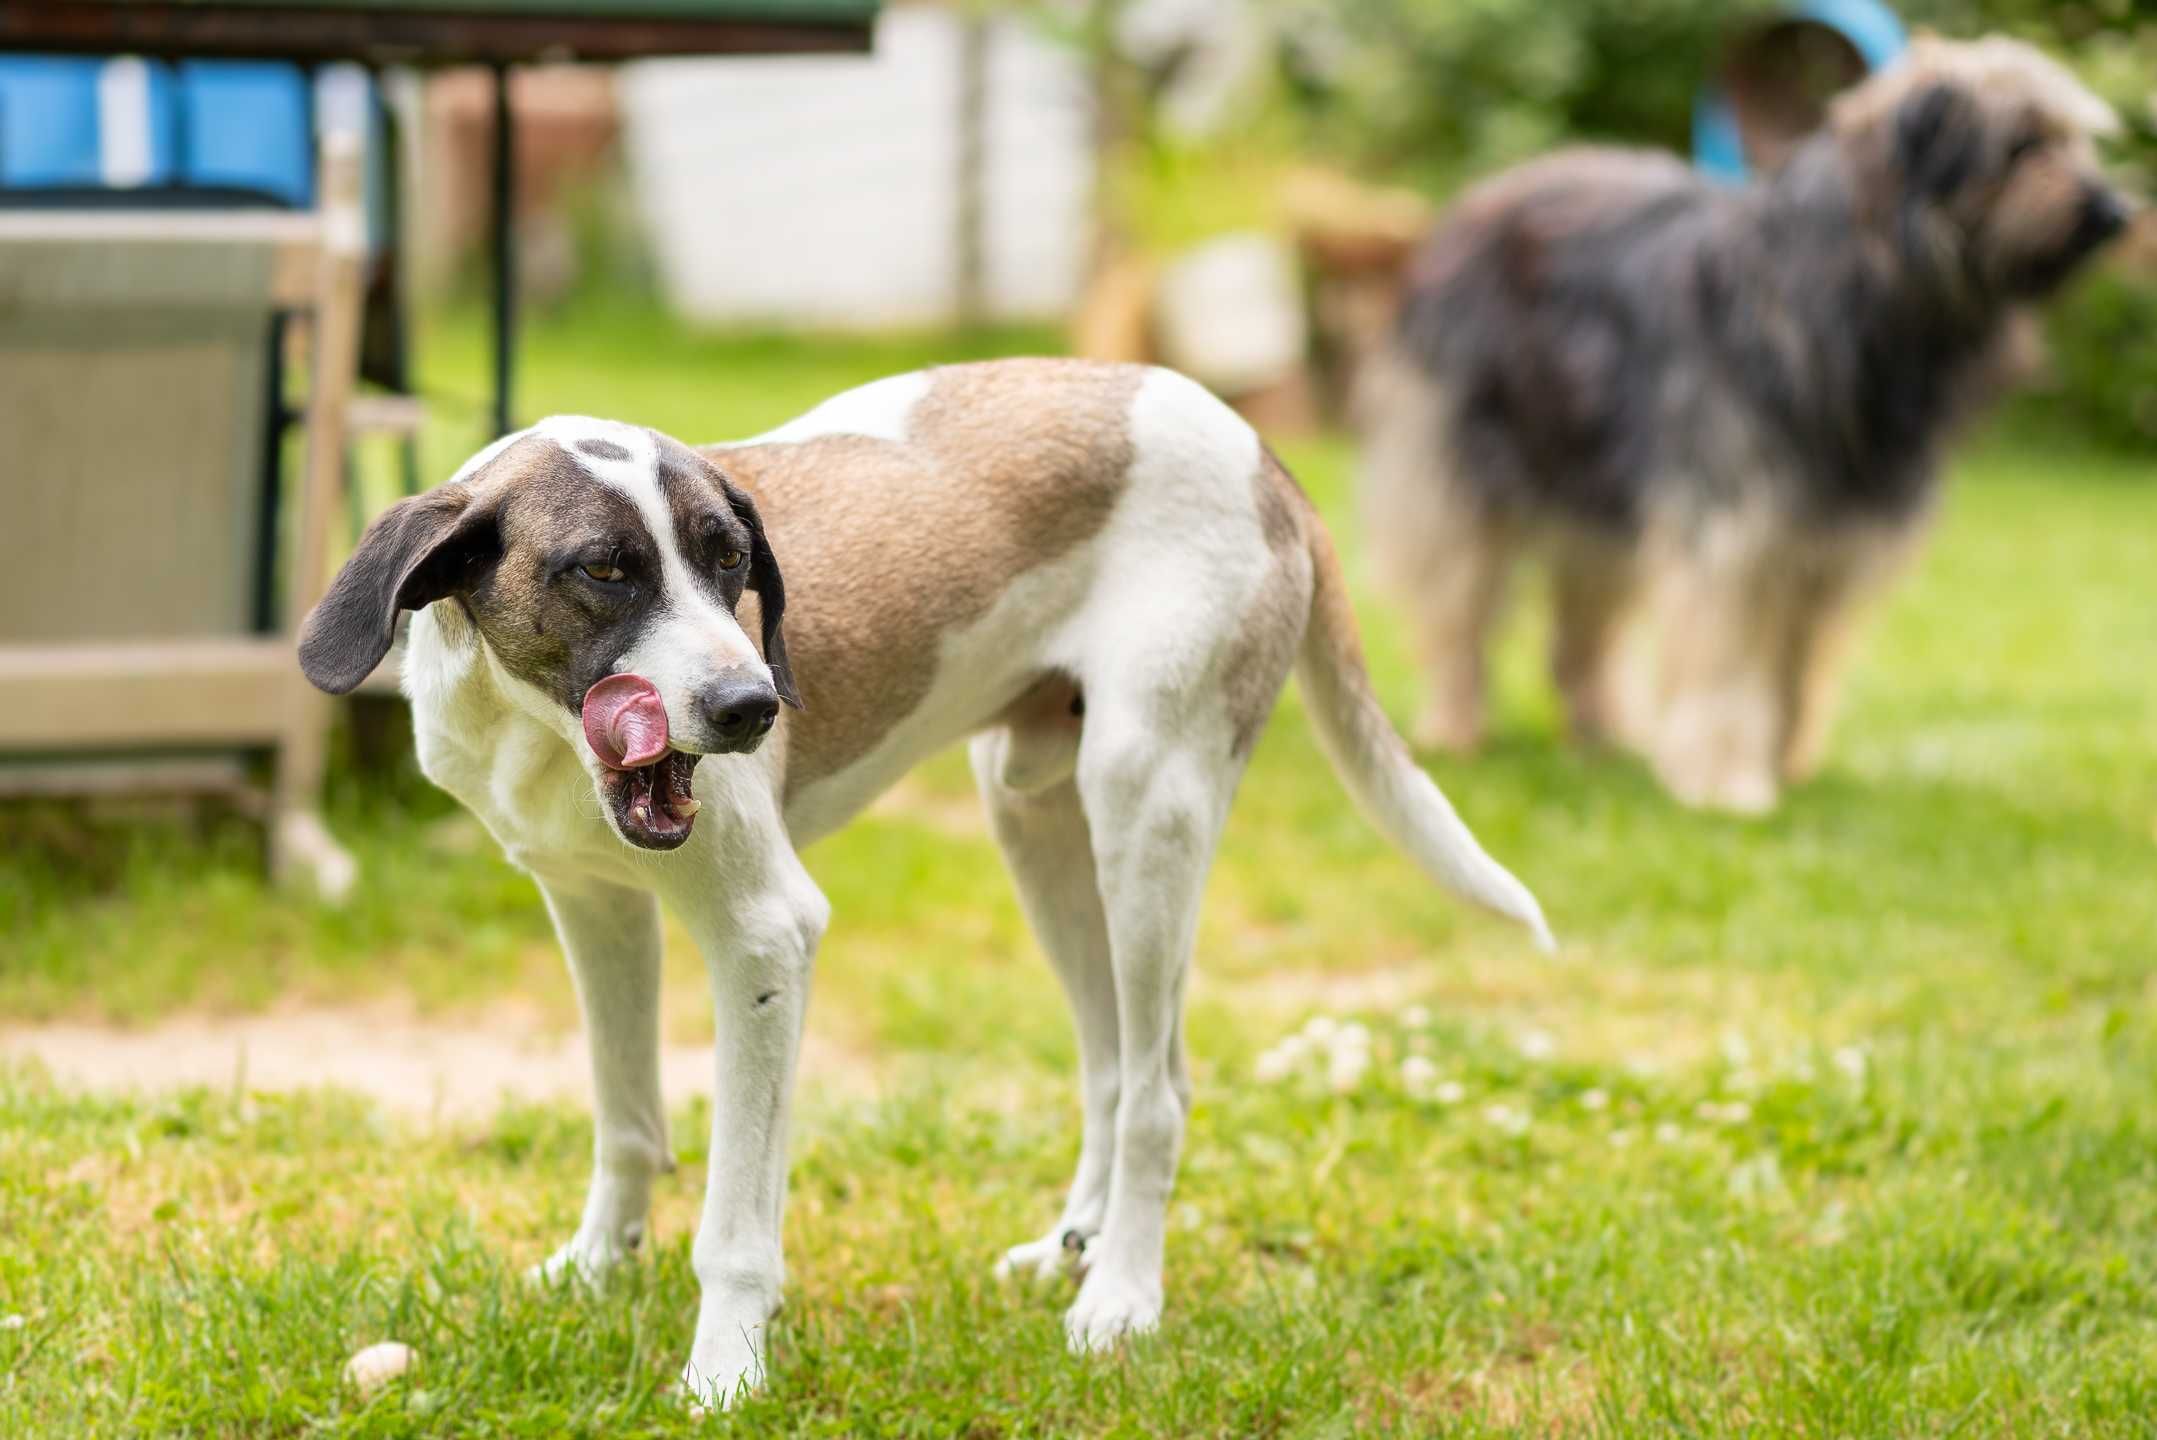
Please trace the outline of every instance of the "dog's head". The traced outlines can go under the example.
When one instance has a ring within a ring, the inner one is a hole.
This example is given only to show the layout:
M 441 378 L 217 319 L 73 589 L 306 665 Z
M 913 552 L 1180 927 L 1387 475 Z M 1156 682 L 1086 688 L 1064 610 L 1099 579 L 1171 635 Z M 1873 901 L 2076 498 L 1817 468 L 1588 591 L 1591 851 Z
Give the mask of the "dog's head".
M 376 667 L 391 645 L 398 612 L 448 601 L 444 627 L 481 647 L 512 701 L 561 734 L 583 760 L 620 838 L 643 849 L 671 850 L 688 839 L 696 811 L 690 776 L 703 755 L 754 751 L 773 726 L 781 700 L 798 707 L 781 634 L 783 583 L 754 502 L 711 461 L 655 431 L 562 417 L 499 441 L 470 460 L 448 484 L 393 506 L 371 526 L 302 629 L 298 658 L 309 680 L 334 695 L 351 691 Z M 737 608 L 749 589 L 759 596 L 762 656 L 737 621 Z
M 1964 43 L 1922 36 L 1901 61 L 1841 97 L 1830 110 L 1830 129 L 1855 158 L 1877 215 L 1895 220 L 1908 259 L 1932 269 L 1957 287 L 1996 302 L 2028 301 L 2050 293 L 2127 224 L 2132 206 L 2098 168 L 2094 140 L 2119 130 L 2117 115 L 2063 66 L 2032 46 L 1999 36 Z

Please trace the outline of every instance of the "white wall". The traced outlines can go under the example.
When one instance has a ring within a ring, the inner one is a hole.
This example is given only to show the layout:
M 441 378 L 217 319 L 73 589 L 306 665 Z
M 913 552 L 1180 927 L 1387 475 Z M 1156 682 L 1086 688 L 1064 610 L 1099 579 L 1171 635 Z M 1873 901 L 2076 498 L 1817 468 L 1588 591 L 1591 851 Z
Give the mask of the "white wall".
M 882 12 L 872 57 L 800 57 L 647 62 L 624 69 L 619 87 L 631 174 L 669 297 L 684 313 L 706 322 L 777 322 L 859 327 L 935 322 L 951 317 L 956 301 L 960 25 L 954 15 L 934 6 L 902 5 Z M 994 318 L 1048 317 L 1064 312 L 1076 297 L 1085 256 L 1091 181 L 1091 95 L 1080 57 L 1010 19 L 992 22 L 987 81 L 984 219 L 986 308 Z

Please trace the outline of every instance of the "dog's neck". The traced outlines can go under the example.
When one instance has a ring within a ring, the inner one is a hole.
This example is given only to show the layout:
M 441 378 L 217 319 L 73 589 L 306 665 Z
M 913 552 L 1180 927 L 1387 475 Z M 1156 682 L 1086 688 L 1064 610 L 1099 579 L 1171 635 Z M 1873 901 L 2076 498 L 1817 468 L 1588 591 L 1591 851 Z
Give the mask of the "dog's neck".
M 626 850 L 587 803 L 592 785 L 568 737 L 539 713 L 546 698 L 518 693 L 519 682 L 504 671 L 455 599 L 440 602 L 413 616 L 403 652 L 402 685 L 411 704 L 417 755 L 425 777 L 463 803 L 489 827 L 514 863 L 544 871 L 553 857 L 585 859 L 595 854 L 617 861 Z
M 1823 413 L 1794 417 L 1821 461 L 1835 470 L 1834 483 L 1893 505 L 1927 488 L 1938 448 L 1955 425 L 1982 403 L 2004 342 L 2008 307 L 1979 288 L 1964 266 L 1959 246 L 1945 242 L 1909 207 L 1884 209 L 1866 204 L 1850 156 L 1831 136 L 1821 135 L 1802 146 L 1776 174 L 1752 188 L 1742 204 L 1753 233 L 1752 254 L 1765 257 L 1794 308 L 1834 314 L 1843 333 L 1810 349 L 1805 360 L 1816 382 L 1796 389 L 1830 408 Z

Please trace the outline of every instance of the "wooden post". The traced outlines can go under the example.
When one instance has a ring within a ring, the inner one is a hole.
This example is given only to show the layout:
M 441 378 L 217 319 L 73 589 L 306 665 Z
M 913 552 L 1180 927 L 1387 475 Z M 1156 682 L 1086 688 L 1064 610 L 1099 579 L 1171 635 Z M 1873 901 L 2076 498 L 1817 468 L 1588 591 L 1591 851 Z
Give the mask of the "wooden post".
M 321 153 L 319 219 L 321 234 L 312 321 L 313 349 L 306 416 L 306 463 L 294 511 L 283 631 L 291 638 L 326 586 L 329 529 L 344 485 L 347 411 L 352 398 L 358 357 L 364 227 L 361 138 L 352 131 L 327 134 Z M 278 755 L 272 826 L 272 868 L 283 881 L 307 872 L 327 899 L 342 898 L 357 877 L 354 863 L 331 838 L 318 817 L 331 712 L 329 698 L 314 689 L 299 672 L 295 658 L 288 693 L 286 734 Z

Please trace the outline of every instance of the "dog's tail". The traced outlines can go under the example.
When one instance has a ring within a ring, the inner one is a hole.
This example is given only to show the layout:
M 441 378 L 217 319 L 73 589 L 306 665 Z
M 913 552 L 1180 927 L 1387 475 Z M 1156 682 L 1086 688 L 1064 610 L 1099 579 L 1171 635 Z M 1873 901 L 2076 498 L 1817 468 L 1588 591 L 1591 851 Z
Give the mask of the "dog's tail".
M 1332 542 L 1313 512 L 1306 512 L 1306 535 L 1314 570 L 1311 612 L 1295 667 L 1318 740 L 1347 790 L 1374 825 L 1433 878 L 1467 899 L 1528 926 L 1541 950 L 1555 950 L 1555 942 L 1537 900 L 1526 886 L 1485 851 L 1434 782 L 1415 762 L 1372 690 L 1345 581 Z

